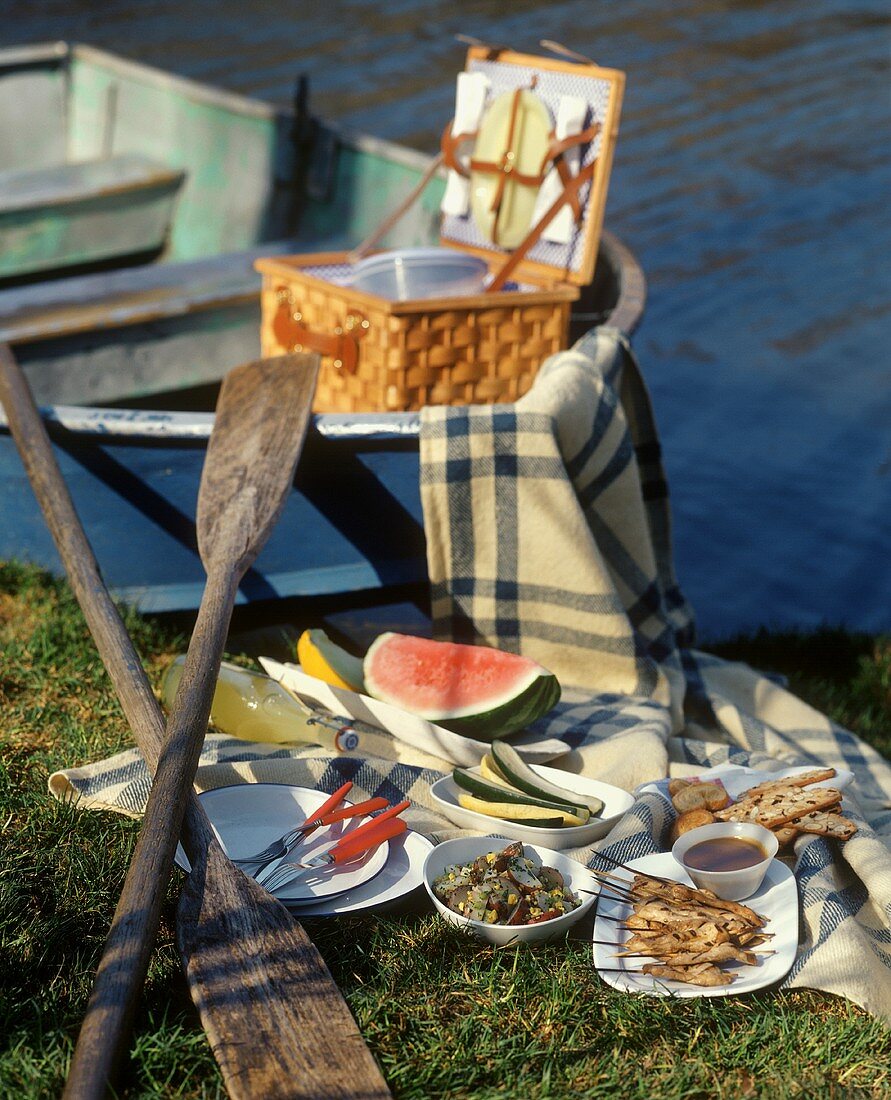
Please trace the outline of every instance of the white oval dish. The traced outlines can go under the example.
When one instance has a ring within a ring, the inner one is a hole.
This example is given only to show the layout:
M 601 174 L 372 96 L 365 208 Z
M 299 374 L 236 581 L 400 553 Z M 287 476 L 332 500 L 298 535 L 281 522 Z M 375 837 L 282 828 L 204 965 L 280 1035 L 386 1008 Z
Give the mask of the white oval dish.
M 720 898 L 730 901 L 742 901 L 757 892 L 779 847 L 777 837 L 771 831 L 756 823 L 731 821 L 727 822 L 716 822 L 695 828 L 681 835 L 672 848 L 672 855 L 682 869 L 699 888 L 710 890 Z M 762 848 L 765 854 L 761 861 L 748 867 L 723 871 L 699 869 L 689 866 L 684 859 L 690 849 L 700 843 L 717 838 L 735 838 L 752 841 Z
M 562 874 L 567 886 L 582 897 L 582 905 L 570 913 L 538 924 L 512 926 L 491 924 L 465 917 L 451 910 L 437 898 L 432 888 L 433 881 L 452 865 L 468 863 L 481 855 L 502 850 L 506 846 L 504 838 L 489 835 L 484 837 L 462 837 L 440 843 L 427 855 L 423 870 L 424 885 L 437 911 L 451 924 L 468 929 L 483 940 L 501 946 L 523 943 L 543 942 L 563 935 L 589 911 L 595 903 L 599 889 L 597 881 L 585 866 L 555 850 L 528 844 L 524 845 L 524 854 L 534 859 L 538 864 L 552 867 Z
M 478 831 L 497 830 L 500 835 L 532 844 L 540 844 L 554 850 L 583 847 L 606 835 L 621 817 L 633 804 L 633 796 L 620 788 L 592 779 L 557 769 L 530 763 L 530 767 L 543 778 L 573 793 L 599 798 L 605 804 L 601 814 L 584 825 L 558 828 L 545 828 L 526 825 L 495 818 L 461 807 L 458 801 L 460 790 L 451 775 L 436 781 L 431 788 L 431 794 L 441 812 L 458 826 Z M 468 769 L 474 774 L 479 774 L 479 767 Z
M 261 656 L 259 661 L 266 673 L 294 695 L 335 715 L 344 715 L 388 732 L 401 741 L 432 755 L 462 766 L 475 766 L 491 748 L 491 743 L 475 740 L 453 732 L 394 706 L 345 688 L 335 687 L 304 672 L 299 665 L 283 663 Z M 566 753 L 569 746 L 555 738 L 547 738 L 528 730 L 511 737 L 511 743 L 527 762 L 549 760 Z
M 774 771 L 746 767 L 734 764 L 726 764 L 703 770 L 690 777 L 703 781 L 711 781 L 720 780 L 731 799 L 736 801 L 750 788 L 765 782 L 778 780 L 813 770 L 820 766 L 816 764 L 783 768 Z M 843 791 L 853 780 L 853 773 L 844 769 L 836 769 L 836 774 L 833 778 L 812 784 L 813 788 L 830 787 Z M 671 798 L 668 788 L 670 780 L 666 778 L 658 781 L 651 781 L 637 787 L 637 793 L 657 793 L 670 803 Z

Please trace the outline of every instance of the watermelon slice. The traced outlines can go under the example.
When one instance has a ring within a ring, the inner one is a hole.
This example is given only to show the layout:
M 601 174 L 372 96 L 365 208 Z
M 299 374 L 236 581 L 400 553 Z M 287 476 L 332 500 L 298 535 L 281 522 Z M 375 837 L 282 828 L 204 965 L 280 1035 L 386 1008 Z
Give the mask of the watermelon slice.
M 367 652 L 363 667 L 366 690 L 370 695 L 468 737 L 488 741 L 517 732 L 547 713 L 560 698 L 560 687 L 555 676 L 531 659 L 487 647 L 442 642 L 390 632 L 377 638 Z

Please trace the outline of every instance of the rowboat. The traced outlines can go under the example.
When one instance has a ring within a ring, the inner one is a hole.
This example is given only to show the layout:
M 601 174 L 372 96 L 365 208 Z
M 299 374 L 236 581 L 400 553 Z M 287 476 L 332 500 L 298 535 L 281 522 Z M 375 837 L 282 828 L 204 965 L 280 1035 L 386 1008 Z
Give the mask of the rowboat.
M 193 517 L 204 447 L 212 424 L 208 391 L 231 366 L 259 355 L 260 281 L 252 266 L 258 256 L 349 249 L 374 229 L 429 168 L 429 158 L 393 143 L 324 126 L 307 115 L 305 85 L 289 110 L 232 95 L 85 47 L 57 45 L 0 51 L 0 157 L 0 234 L 8 267 L 0 269 L 0 339 L 11 344 L 45 413 L 59 462 L 112 593 L 145 612 L 196 608 L 205 578 L 194 540 Z M 418 485 L 417 414 L 316 415 L 290 501 L 271 540 L 240 586 L 239 601 L 386 591 L 425 580 L 424 540 Z M 632 253 L 607 231 L 601 241 L 595 274 L 573 313 L 572 339 L 603 322 L 630 334 L 641 319 L 645 297 L 645 279 Z M 29 560 L 60 574 L 61 568 L 0 413 L 0 559 Z M 393 246 L 435 243 L 443 180 L 435 177 L 418 202 L 387 239 Z M 33 104 L 29 142 L 10 104 Z M 54 227 L 41 245 L 24 225 Z M 10 177 L 19 197 L 4 206 Z

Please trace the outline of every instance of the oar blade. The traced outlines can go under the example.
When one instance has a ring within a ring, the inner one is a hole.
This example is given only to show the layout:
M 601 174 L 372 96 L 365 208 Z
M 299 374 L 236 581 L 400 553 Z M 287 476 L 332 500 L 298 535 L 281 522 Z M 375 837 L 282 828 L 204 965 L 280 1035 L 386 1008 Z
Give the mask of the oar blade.
M 324 961 L 300 925 L 263 889 L 231 866 L 216 841 L 209 842 L 204 866 L 200 855 L 180 896 L 177 942 L 192 994 L 232 1099 L 262 1097 L 267 1100 L 323 1100 L 337 1096 L 341 1100 L 384 1100 L 392 1095 Z M 201 888 L 206 875 L 217 884 L 213 893 Z
M 217 404 L 214 428 L 209 442 L 199 492 L 196 520 L 199 550 L 206 569 L 213 562 L 227 561 L 239 574 L 248 568 L 280 515 L 290 491 L 308 423 L 320 360 L 315 353 L 274 357 L 247 363 L 230 371 L 223 380 Z

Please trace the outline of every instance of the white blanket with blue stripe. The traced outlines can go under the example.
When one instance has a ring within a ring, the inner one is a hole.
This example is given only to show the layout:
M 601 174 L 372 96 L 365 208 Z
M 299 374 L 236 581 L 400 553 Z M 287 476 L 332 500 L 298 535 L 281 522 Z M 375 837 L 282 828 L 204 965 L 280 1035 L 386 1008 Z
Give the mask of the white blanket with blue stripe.
M 631 350 L 617 332 L 602 329 L 544 365 L 531 392 L 514 406 L 434 408 L 423 411 L 422 492 L 436 635 L 516 651 L 538 660 L 575 689 L 546 725 L 575 746 L 562 765 L 631 789 L 657 776 L 691 774 L 728 762 L 764 768 L 817 763 L 852 770 L 856 780 L 846 793 L 845 812 L 857 822 L 859 833 L 844 845 L 814 836 L 796 841 L 796 868 L 803 913 L 802 949 L 784 986 L 805 986 L 838 993 L 891 1020 L 891 768 L 876 752 L 765 676 L 693 650 L 693 617 L 680 591 L 672 564 L 668 494 L 649 397 Z M 599 848 L 620 861 L 662 849 L 673 813 L 665 799 L 645 794 Z

